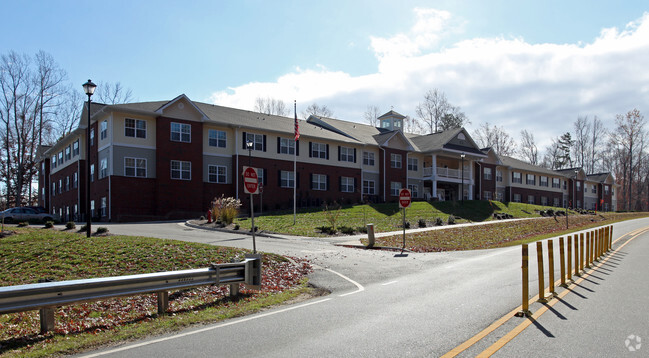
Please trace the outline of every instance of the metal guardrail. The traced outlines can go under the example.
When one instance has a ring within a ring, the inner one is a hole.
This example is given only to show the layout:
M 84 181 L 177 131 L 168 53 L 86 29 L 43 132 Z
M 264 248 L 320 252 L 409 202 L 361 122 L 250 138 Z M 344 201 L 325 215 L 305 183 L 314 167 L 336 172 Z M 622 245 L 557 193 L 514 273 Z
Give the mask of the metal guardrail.
M 189 288 L 206 285 L 218 285 L 231 284 L 230 296 L 238 296 L 239 284 L 244 283 L 251 289 L 260 289 L 261 283 L 261 255 L 247 255 L 244 261 L 237 263 L 213 264 L 207 268 L 122 276 L 41 283 L 0 287 L 0 314 L 36 310 L 40 310 L 41 333 L 54 329 L 54 309 L 59 306 L 117 297 L 130 296 L 148 293 L 158 293 L 158 314 L 164 314 L 168 308 L 168 291 Z

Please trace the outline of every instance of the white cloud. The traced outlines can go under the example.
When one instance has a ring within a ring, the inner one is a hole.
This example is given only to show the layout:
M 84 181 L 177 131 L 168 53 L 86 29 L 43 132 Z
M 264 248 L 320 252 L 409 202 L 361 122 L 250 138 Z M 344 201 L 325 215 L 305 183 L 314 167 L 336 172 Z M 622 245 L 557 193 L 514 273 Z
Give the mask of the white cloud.
M 378 61 L 376 73 L 362 76 L 353 76 L 321 66 L 315 69 L 297 69 L 270 83 L 250 83 L 213 94 L 210 101 L 223 105 L 252 109 L 256 98 L 269 96 L 289 102 L 295 98 L 302 107 L 314 102 L 327 105 L 338 118 L 360 121 L 367 105 L 376 105 L 386 112 L 392 106 L 401 113 L 412 115 L 427 89 L 440 88 L 454 105 L 460 105 L 472 122 L 470 129 L 484 122 L 505 126 L 515 138 L 523 128 L 534 133 L 541 148 L 550 143 L 550 139 L 572 129 L 572 124 L 578 115 L 596 115 L 612 126 L 614 115 L 635 108 L 646 111 L 649 100 L 649 72 L 645 70 L 649 57 L 649 12 L 620 30 L 615 28 L 603 29 L 592 43 L 564 44 L 531 44 L 520 38 L 474 38 L 461 41 L 442 49 L 435 48 L 444 35 L 462 28 L 449 12 L 416 8 L 414 24 L 409 31 L 385 38 L 371 37 L 371 47 Z

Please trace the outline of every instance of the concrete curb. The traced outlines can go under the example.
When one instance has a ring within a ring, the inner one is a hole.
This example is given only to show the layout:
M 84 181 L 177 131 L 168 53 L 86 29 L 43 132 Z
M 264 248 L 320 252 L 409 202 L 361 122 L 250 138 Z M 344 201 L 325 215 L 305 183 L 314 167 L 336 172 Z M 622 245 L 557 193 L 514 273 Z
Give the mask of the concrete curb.
M 234 230 L 225 229 L 209 227 L 206 227 L 192 223 L 191 224 L 191 220 L 187 220 L 184 224 L 189 227 L 197 229 L 213 231 L 228 233 L 241 234 L 251 236 L 253 235 L 250 231 L 242 230 L 238 231 Z M 260 231 L 254 236 L 263 237 L 277 239 L 281 239 L 286 240 L 286 238 L 284 237 L 273 235 Z

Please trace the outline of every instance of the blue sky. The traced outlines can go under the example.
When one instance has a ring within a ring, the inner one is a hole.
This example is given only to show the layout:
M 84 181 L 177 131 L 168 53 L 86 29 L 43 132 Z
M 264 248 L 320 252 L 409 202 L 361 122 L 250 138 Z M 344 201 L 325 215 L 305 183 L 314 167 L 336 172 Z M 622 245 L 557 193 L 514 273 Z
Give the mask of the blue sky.
M 427 89 L 440 88 L 453 104 L 461 106 L 471 120 L 470 130 L 485 122 L 507 126 L 515 139 L 522 128 L 534 132 L 542 149 L 552 138 L 572 129 L 570 124 L 580 115 L 599 116 L 611 128 L 614 116 L 636 107 L 645 113 L 649 95 L 646 66 L 649 61 L 649 4 L 645 1 L 357 1 L 37 1 L 0 1 L 5 16 L 0 26 L 3 35 L 0 54 L 11 50 L 32 55 L 41 49 L 51 54 L 79 89 L 85 80 L 119 82 L 131 89 L 137 101 L 172 99 L 183 92 L 192 99 L 252 110 L 255 97 L 271 96 L 289 103 L 297 99 L 299 111 L 314 102 L 330 107 L 337 118 L 360 121 L 368 104 L 412 116 Z

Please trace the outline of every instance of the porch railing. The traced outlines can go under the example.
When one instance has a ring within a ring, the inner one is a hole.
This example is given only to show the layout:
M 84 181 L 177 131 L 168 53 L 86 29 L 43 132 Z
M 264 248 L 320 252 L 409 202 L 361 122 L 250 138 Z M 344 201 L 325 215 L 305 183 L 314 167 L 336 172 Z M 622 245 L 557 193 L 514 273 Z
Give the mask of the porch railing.
M 461 179 L 461 170 L 459 169 L 454 169 L 437 167 L 436 172 L 437 176 L 441 177 Z M 428 177 L 432 176 L 432 167 L 425 167 L 424 170 L 424 177 Z M 466 170 L 464 174 L 465 179 L 468 179 L 469 175 L 469 174 Z

